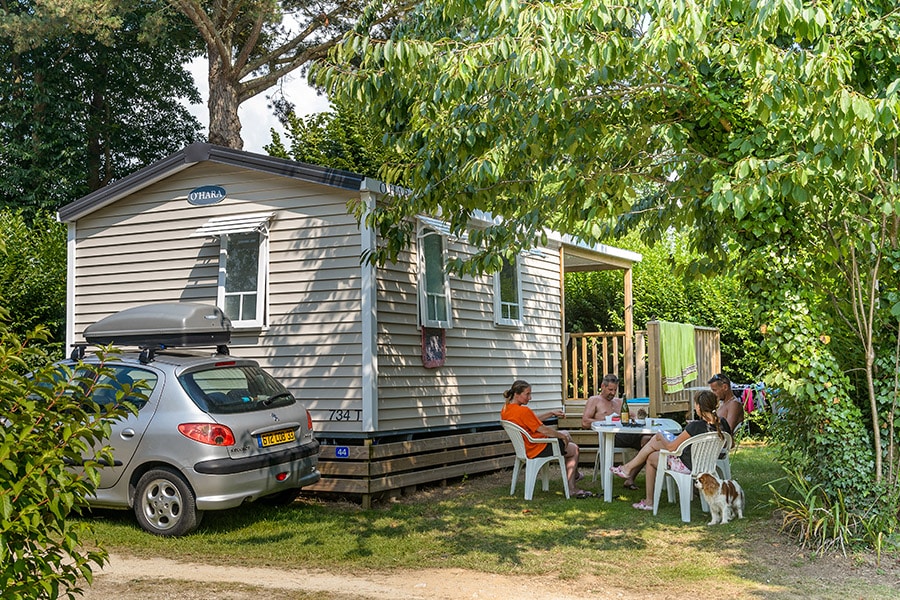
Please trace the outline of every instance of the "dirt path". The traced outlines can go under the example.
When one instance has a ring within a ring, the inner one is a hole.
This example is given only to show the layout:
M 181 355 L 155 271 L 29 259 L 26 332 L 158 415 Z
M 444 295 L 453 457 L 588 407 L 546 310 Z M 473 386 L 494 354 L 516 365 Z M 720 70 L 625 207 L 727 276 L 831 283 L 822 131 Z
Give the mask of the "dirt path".
M 93 585 L 85 587 L 85 600 L 193 600 L 201 597 L 223 600 L 520 600 L 526 597 L 553 600 L 682 600 L 688 596 L 709 600 L 744 600 L 767 599 L 805 600 L 810 597 L 840 600 L 900 599 L 900 561 L 894 558 L 878 566 L 839 556 L 808 560 L 792 546 L 759 541 L 760 553 L 753 570 L 766 573 L 736 588 L 727 582 L 704 580 L 691 589 L 648 589 L 639 582 L 617 582 L 614 576 L 583 575 L 576 580 L 562 580 L 554 575 L 521 577 L 484 573 L 459 569 L 398 569 L 341 573 L 304 569 L 282 569 L 215 565 L 176 561 L 163 558 L 140 558 L 112 555 L 109 564 L 95 574 Z M 860 580 L 875 586 L 882 591 L 860 594 Z M 849 589 L 844 586 L 851 581 L 856 581 Z
M 618 580 L 615 569 L 607 574 L 594 569 L 576 579 L 562 579 L 554 573 L 541 576 L 499 575 L 461 569 L 332 569 L 285 569 L 191 562 L 187 555 L 180 560 L 158 557 L 137 557 L 120 554 L 111 555 L 109 564 L 96 572 L 92 586 L 84 586 L 85 600 L 189 600 L 212 598 L 219 600 L 524 600 L 683 600 L 691 597 L 706 600 L 866 600 L 900 600 L 900 556 L 885 557 L 879 566 L 869 557 L 833 555 L 814 559 L 779 534 L 775 524 L 762 523 L 747 532 L 738 581 L 699 580 L 674 589 L 658 582 Z M 418 499 L 406 498 L 410 502 L 455 493 L 450 487 L 419 492 Z M 508 473 L 483 480 L 479 484 L 493 487 L 508 479 Z
M 648 599 L 646 595 L 633 595 L 622 590 L 593 589 L 570 582 L 561 590 L 559 580 L 522 579 L 455 569 L 438 570 L 426 569 L 418 571 L 398 570 L 360 574 L 332 574 L 322 571 L 245 568 L 178 562 L 166 559 L 149 559 L 112 556 L 109 564 L 96 575 L 93 585 L 87 589 L 84 598 L 88 600 L 136 600 L 152 597 L 156 600 L 184 600 L 202 597 L 233 600 L 282 600 L 304 598 L 322 598 L 366 600 L 506 600 L 526 598 L 552 598 L 558 600 L 627 600 Z

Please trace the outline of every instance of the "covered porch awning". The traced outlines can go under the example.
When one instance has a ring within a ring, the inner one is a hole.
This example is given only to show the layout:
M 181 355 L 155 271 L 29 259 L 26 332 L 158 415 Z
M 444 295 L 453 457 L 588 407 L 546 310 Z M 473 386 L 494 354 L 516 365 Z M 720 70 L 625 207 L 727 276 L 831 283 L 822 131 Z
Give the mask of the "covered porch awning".
M 602 244 L 588 245 L 569 236 L 561 236 L 563 264 L 565 272 L 597 271 L 606 270 L 621 270 L 630 271 L 633 265 L 642 260 L 642 254 Z
M 562 235 L 559 239 L 560 243 L 561 285 L 564 293 L 564 278 L 566 273 L 595 271 L 618 270 L 623 271 L 624 289 L 624 337 L 622 350 L 624 363 L 623 372 L 619 375 L 623 381 L 625 391 L 631 398 L 635 387 L 634 335 L 633 312 L 633 284 L 632 269 L 634 264 L 642 260 L 642 254 L 602 244 L 589 245 L 570 236 Z M 567 388 L 566 341 L 563 338 L 563 389 Z M 565 298 L 563 297 L 561 321 L 565 324 Z

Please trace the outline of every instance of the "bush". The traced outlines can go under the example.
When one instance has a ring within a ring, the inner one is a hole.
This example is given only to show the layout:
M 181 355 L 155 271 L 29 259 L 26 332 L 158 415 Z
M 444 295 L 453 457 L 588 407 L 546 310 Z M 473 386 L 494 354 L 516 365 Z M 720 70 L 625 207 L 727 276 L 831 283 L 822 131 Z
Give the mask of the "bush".
M 736 278 L 723 274 L 708 278 L 681 276 L 697 257 L 685 251 L 687 240 L 676 235 L 651 247 L 646 246 L 636 233 L 613 242 L 621 247 L 643 254 L 643 259 L 633 267 L 633 304 L 635 329 L 643 329 L 649 320 L 658 319 L 719 328 L 720 333 L 721 355 L 724 369 L 736 383 L 758 381 L 766 365 L 760 349 L 762 337 L 755 327 L 750 300 Z M 622 271 L 572 272 L 565 277 L 566 330 L 572 332 L 601 331 L 620 331 L 624 329 L 624 287 Z
M 85 399 L 93 384 L 92 378 L 75 381 L 50 363 L 43 344 L 47 340 L 46 330 L 39 327 L 23 338 L 9 330 L 7 311 L 0 306 L 0 471 L 0 589 L 5 600 L 36 600 L 62 597 L 75 598 L 81 580 L 91 581 L 93 565 L 102 566 L 106 559 L 104 550 L 87 549 L 92 533 L 89 523 L 69 520 L 69 516 L 85 505 L 85 498 L 93 493 L 99 480 L 100 461 L 112 461 L 108 447 L 93 452 L 109 434 L 111 420 L 125 415 L 122 407 L 100 414 L 98 407 Z M 79 471 L 67 465 L 83 463 Z M 91 460 L 83 460 L 81 456 L 93 456 Z
M 874 457 L 862 414 L 853 397 L 853 387 L 838 360 L 828 337 L 820 335 L 819 328 L 803 301 L 788 293 L 782 306 L 770 313 L 766 333 L 766 347 L 775 366 L 769 376 L 773 387 L 779 388 L 777 412 L 770 431 L 774 440 L 780 444 L 780 461 L 787 470 L 803 472 L 813 482 L 822 486 L 823 493 L 834 503 L 839 499 L 852 509 L 864 504 L 871 493 L 874 470 Z
M 28 222 L 21 211 L 0 210 L 0 246 L 5 245 L 6 251 L 0 264 L 0 286 L 9 310 L 9 326 L 20 338 L 39 325 L 46 327 L 51 336 L 49 341 L 57 358 L 62 358 L 65 333 L 66 280 L 66 228 L 50 213 L 38 213 Z
M 892 486 L 883 486 L 875 498 L 864 504 L 859 504 L 855 507 L 848 506 L 840 490 L 832 494 L 827 493 L 821 484 L 814 483 L 799 469 L 787 473 L 785 479 L 791 489 L 783 493 L 777 490 L 770 483 L 769 488 L 772 493 L 771 504 L 782 517 L 782 531 L 794 536 L 801 546 L 820 554 L 836 549 L 846 554 L 848 549 L 874 549 L 879 560 L 883 552 L 897 552 L 900 548 L 900 533 L 897 528 L 898 489 Z

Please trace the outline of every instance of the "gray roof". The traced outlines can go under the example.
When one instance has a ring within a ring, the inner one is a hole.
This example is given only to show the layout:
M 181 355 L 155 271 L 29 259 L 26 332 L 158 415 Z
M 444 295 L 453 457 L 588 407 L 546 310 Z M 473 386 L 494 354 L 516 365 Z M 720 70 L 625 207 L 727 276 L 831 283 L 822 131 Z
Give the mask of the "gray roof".
M 208 161 L 250 169 L 351 191 L 359 191 L 365 177 L 355 173 L 292 161 L 204 143 L 194 143 L 180 151 L 133 173 L 60 208 L 57 214 L 60 222 L 73 222 L 84 216 L 143 188 L 202 161 Z
M 57 214 L 60 222 L 75 222 L 80 218 L 154 183 L 200 162 L 208 161 L 245 168 L 296 179 L 306 182 L 357 192 L 365 189 L 385 194 L 384 185 L 379 182 L 354 173 L 203 143 L 194 143 L 184 149 L 60 208 Z M 566 251 L 567 270 L 595 270 L 599 268 L 626 268 L 642 259 L 640 254 L 601 244 L 593 245 L 585 243 L 571 237 L 551 232 L 551 237 L 562 244 Z M 472 217 L 479 221 L 491 221 L 491 216 L 476 210 Z M 597 255 L 603 255 L 602 266 L 598 266 Z

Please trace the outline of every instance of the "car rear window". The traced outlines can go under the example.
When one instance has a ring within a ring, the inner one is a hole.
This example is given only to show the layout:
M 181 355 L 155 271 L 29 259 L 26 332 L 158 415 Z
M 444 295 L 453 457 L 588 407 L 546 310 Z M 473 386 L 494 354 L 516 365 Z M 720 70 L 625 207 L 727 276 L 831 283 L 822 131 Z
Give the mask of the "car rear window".
M 183 388 L 198 407 L 207 412 L 215 414 L 224 414 L 248 412 L 293 404 L 295 399 L 283 386 L 258 366 L 235 366 L 217 367 L 191 371 L 183 374 L 178 378 Z

